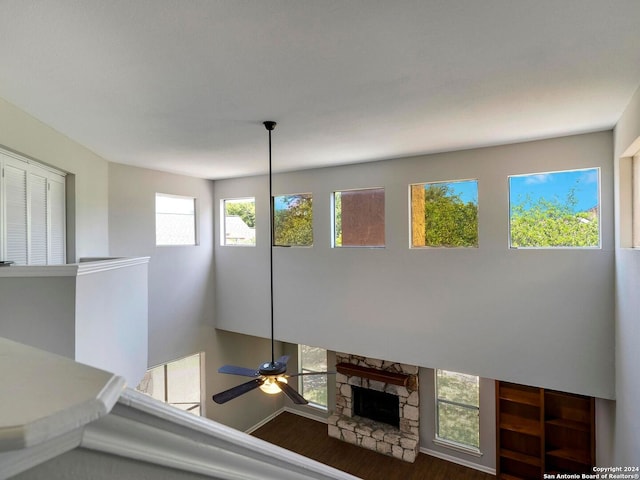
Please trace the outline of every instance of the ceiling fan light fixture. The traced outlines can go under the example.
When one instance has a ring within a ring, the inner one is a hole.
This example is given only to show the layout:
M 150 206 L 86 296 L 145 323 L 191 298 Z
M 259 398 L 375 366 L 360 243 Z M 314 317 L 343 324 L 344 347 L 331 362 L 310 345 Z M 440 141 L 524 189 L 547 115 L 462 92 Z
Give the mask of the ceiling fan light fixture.
M 298 405 L 308 404 L 307 400 L 293 387 L 288 384 L 286 374 L 289 355 L 284 355 L 275 360 L 274 316 L 273 265 L 274 213 L 272 178 L 272 159 L 271 134 L 277 123 L 273 121 L 262 122 L 268 132 L 269 148 L 269 168 L 268 172 L 269 186 L 270 224 L 270 232 L 271 244 L 269 250 L 270 296 L 271 360 L 260 365 L 257 370 L 231 365 L 225 365 L 219 368 L 217 372 L 248 377 L 253 379 L 212 396 L 214 403 L 222 404 L 251 391 L 258 388 L 263 392 L 271 395 L 283 393 L 294 403 Z M 305 372 L 290 376 L 311 375 L 323 375 L 336 372 Z
M 287 383 L 287 379 L 284 377 L 267 377 L 264 382 L 259 388 L 264 392 L 268 394 L 277 394 L 283 392 L 278 384 L 278 382 L 283 383 Z

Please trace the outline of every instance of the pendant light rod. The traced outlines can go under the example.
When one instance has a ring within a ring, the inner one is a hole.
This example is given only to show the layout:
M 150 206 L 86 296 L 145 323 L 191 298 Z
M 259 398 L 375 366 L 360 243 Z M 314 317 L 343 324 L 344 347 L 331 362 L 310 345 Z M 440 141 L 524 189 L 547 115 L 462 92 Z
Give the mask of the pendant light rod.
M 269 170 L 268 174 L 269 180 L 269 184 L 270 228 L 270 281 L 270 315 L 271 337 L 271 364 L 275 365 L 274 342 L 274 303 L 273 280 L 273 254 L 274 232 L 274 211 L 272 187 L 272 148 L 271 133 L 274 129 L 277 123 L 273 121 L 266 121 L 262 123 L 268 131 L 269 143 Z

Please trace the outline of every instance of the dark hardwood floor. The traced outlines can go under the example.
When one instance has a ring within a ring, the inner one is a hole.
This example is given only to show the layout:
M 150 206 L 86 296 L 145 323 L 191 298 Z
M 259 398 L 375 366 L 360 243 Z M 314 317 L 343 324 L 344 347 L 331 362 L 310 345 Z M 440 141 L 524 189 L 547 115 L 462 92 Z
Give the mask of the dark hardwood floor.
M 255 431 L 253 435 L 264 440 L 336 468 L 366 480 L 495 480 L 495 476 L 445 461 L 423 454 L 419 454 L 416 462 L 412 464 L 346 443 L 328 436 L 326 424 L 285 412 Z

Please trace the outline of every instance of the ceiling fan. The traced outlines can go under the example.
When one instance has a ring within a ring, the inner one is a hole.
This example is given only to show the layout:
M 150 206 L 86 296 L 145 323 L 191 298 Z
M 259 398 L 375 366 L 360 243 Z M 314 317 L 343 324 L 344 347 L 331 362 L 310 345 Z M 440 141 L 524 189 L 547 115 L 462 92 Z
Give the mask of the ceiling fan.
M 322 375 L 331 374 L 336 372 L 303 372 L 287 375 L 286 373 L 289 356 L 285 355 L 275 360 L 274 353 L 273 276 L 273 250 L 274 228 L 274 211 L 272 191 L 271 133 L 277 124 L 273 121 L 262 122 L 268 131 L 269 141 L 269 192 L 270 214 L 270 236 L 271 240 L 270 255 L 270 282 L 271 336 L 271 360 L 260 365 L 256 370 L 232 365 L 224 365 L 217 371 L 221 373 L 254 378 L 253 379 L 212 396 L 214 402 L 222 404 L 227 402 L 257 388 L 268 394 L 284 393 L 296 404 L 305 404 L 309 402 L 287 383 L 287 378 L 309 375 Z

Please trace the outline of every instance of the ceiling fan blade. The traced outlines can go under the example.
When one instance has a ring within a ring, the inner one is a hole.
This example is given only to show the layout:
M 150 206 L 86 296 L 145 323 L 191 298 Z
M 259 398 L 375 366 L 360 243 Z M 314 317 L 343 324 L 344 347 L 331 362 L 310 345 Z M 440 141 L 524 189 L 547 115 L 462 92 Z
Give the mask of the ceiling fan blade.
M 224 365 L 218 369 L 218 373 L 237 375 L 251 377 L 256 377 L 260 375 L 258 371 L 243 367 L 231 365 Z
M 303 404 L 308 404 L 308 401 L 303 397 L 294 389 L 286 383 L 276 380 L 276 382 L 283 392 L 296 404 L 302 405 Z
M 213 396 L 213 401 L 219 404 L 225 403 L 241 395 L 261 386 L 264 382 L 264 379 L 258 378 L 231 388 L 227 390 L 214 395 Z
M 286 376 L 289 377 L 306 376 L 309 375 L 326 375 L 335 374 L 338 372 L 330 371 L 326 371 L 324 372 L 301 372 L 289 375 Z
M 283 355 L 275 362 L 280 363 L 281 363 L 286 365 L 291 356 L 288 355 Z

